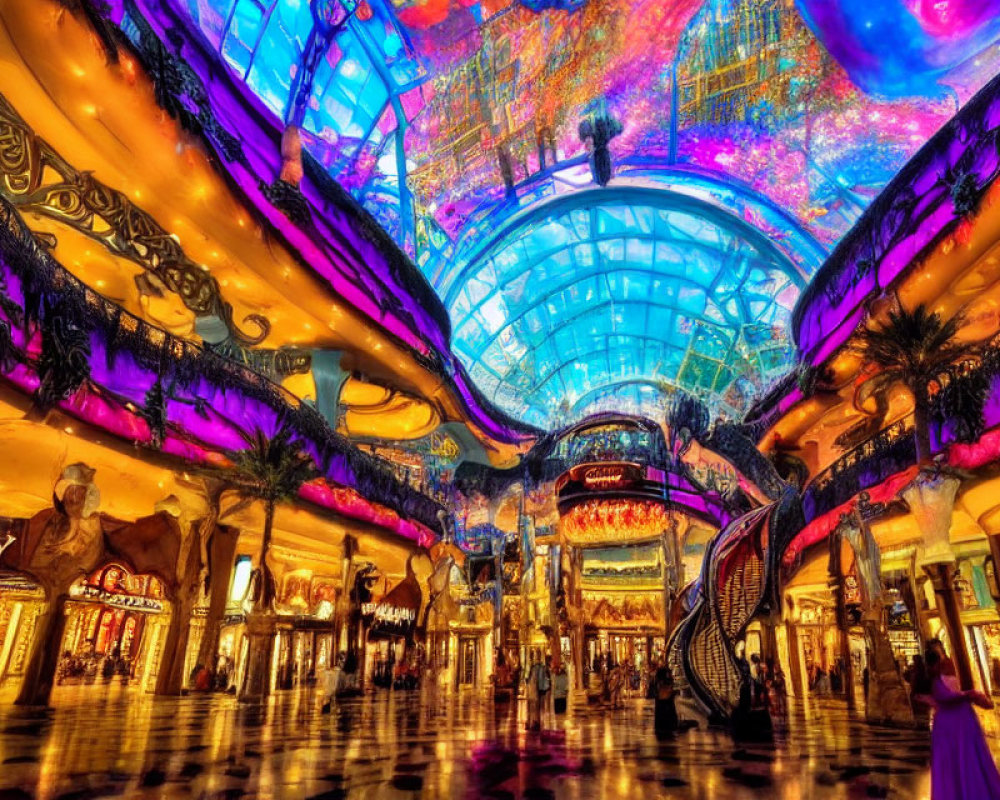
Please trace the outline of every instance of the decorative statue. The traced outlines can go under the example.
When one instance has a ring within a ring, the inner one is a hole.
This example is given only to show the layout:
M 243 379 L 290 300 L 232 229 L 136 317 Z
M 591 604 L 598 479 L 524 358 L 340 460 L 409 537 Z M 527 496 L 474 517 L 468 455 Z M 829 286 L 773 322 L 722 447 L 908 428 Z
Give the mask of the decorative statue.
M 843 534 L 851 546 L 855 554 L 858 573 L 861 583 L 863 600 L 866 610 L 874 610 L 881 609 L 883 602 L 883 587 L 881 579 L 881 554 L 869 527 L 852 514 L 843 516 L 841 523 Z
M 19 521 L 13 535 L 14 541 L 4 549 L 1 559 L 4 565 L 28 574 L 45 589 L 47 595 L 66 591 L 73 582 L 99 566 L 103 548 L 101 518 L 95 513 L 100 501 L 100 494 L 93 482 L 94 470 L 83 464 L 74 464 L 64 470 L 53 491 L 53 508 L 40 512 L 30 519 Z
M 299 129 L 296 125 L 287 125 L 283 132 L 281 140 L 281 152 L 282 164 L 279 179 L 295 187 L 298 187 L 303 176 L 303 170 L 301 150 L 301 139 Z
M 870 721 L 889 721 L 899 724 L 910 724 L 913 719 L 912 709 L 907 692 L 898 671 L 886 628 L 884 594 L 881 576 L 880 550 L 861 509 L 867 507 L 867 494 L 863 492 L 859 499 L 859 508 L 852 513 L 841 518 L 840 530 L 853 549 L 862 590 L 864 608 L 862 620 L 869 651 L 869 666 L 870 678 L 866 712 Z
M 29 574 L 45 590 L 47 605 L 39 620 L 21 690 L 15 702 L 22 705 L 41 705 L 46 703 L 54 680 L 59 651 L 66 623 L 65 605 L 73 582 L 99 567 L 104 556 L 101 517 L 95 512 L 101 496 L 92 482 L 95 471 L 83 464 L 74 464 L 65 469 L 53 492 L 53 508 L 45 510 L 22 522 L 16 535 L 19 542 L 5 551 L 3 560 L 6 565 Z
M 66 467 L 53 489 L 53 506 L 26 520 L 17 521 L 12 529 L 15 542 L 0 552 L 0 564 L 30 576 L 45 590 L 47 605 L 38 622 L 24 680 L 16 702 L 22 705 L 46 705 L 53 684 L 66 622 L 65 606 L 72 585 L 111 559 L 123 561 L 133 572 L 157 576 L 162 582 L 174 608 L 161 671 L 164 680 L 156 686 L 159 693 L 179 693 L 181 666 L 174 670 L 173 683 L 167 681 L 170 663 L 186 645 L 190 607 L 200 565 L 200 547 L 196 541 L 185 540 L 176 516 L 180 503 L 172 496 L 159 503 L 155 513 L 129 523 L 98 512 L 101 496 L 94 482 L 95 470 L 80 462 Z
M 450 589 L 452 569 L 455 565 L 455 558 L 445 550 L 436 558 L 432 552 L 433 570 L 428 580 L 429 588 L 429 597 L 422 627 L 426 629 L 430 623 L 432 612 L 436 623 L 453 619 L 457 616 L 458 607 L 451 595 Z

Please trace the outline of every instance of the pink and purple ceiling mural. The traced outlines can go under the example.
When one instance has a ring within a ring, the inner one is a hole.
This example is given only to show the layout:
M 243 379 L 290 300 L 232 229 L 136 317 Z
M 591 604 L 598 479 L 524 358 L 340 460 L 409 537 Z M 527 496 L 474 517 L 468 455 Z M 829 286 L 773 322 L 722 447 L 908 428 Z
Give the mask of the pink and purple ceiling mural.
M 278 116 L 288 116 L 296 77 L 312 66 L 310 89 L 302 120 L 311 152 L 421 258 L 434 250 L 428 236 L 457 237 L 474 208 L 505 198 L 505 172 L 517 185 L 587 150 L 578 126 L 587 116 L 607 113 L 624 126 L 610 147 L 615 158 L 654 157 L 728 174 L 790 210 L 820 241 L 833 244 L 895 171 L 993 73 L 1000 21 L 995 0 L 890 0 L 873 10 L 860 0 L 678 0 L 360 0 L 176 0 L 226 61 Z M 307 59 L 319 19 L 334 20 L 331 38 L 316 64 Z M 431 227 L 418 242 L 399 226 Z M 404 201 L 413 205 L 400 212 L 399 177 L 405 175 Z

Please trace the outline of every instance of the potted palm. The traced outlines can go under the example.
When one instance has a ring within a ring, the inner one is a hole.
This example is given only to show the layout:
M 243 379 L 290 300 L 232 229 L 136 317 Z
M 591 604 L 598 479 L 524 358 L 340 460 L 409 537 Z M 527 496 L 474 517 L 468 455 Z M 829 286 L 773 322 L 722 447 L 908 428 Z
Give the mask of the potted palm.
M 242 701 L 259 701 L 269 693 L 269 670 L 273 651 L 276 623 L 273 605 L 276 593 L 274 577 L 268 562 L 275 512 L 279 503 L 293 500 L 303 484 L 318 476 L 318 472 L 312 458 L 295 438 L 291 429 L 282 426 L 272 437 L 260 430 L 243 435 L 248 447 L 227 453 L 234 466 L 225 472 L 226 481 L 249 503 L 259 501 L 264 504 L 264 519 L 258 563 L 251 580 L 253 606 L 247 620 L 247 633 L 250 645 L 247 666 L 239 697 Z
M 893 385 L 904 385 L 912 396 L 914 424 L 918 462 L 925 465 L 933 456 L 930 432 L 932 394 L 960 376 L 970 360 L 978 360 L 980 348 L 957 340 L 957 335 L 964 323 L 964 317 L 958 314 L 944 321 L 939 313 L 930 311 L 922 304 L 911 310 L 900 308 L 889 312 L 887 320 L 879 326 L 861 330 L 852 349 L 864 359 L 872 374 L 859 385 L 855 394 L 855 405 L 863 411 L 875 404 L 877 408 L 886 409 L 885 399 Z
M 914 479 L 900 494 L 908 506 L 923 537 L 923 547 L 918 563 L 932 579 L 955 656 L 959 675 L 966 688 L 971 688 L 971 671 L 952 580 L 955 557 L 949 538 L 954 502 L 960 483 L 960 475 L 933 459 L 930 425 L 933 396 L 963 375 L 971 362 L 980 361 L 982 345 L 961 342 L 957 336 L 965 320 L 960 313 L 946 320 L 922 304 L 910 310 L 901 307 L 889 312 L 886 321 L 877 327 L 863 329 L 858 335 L 853 349 L 865 360 L 871 373 L 857 388 L 854 400 L 856 407 L 869 413 L 873 404 L 877 412 L 876 423 L 880 424 L 888 408 L 887 394 L 893 386 L 902 384 L 912 396 L 916 454 L 919 470 Z

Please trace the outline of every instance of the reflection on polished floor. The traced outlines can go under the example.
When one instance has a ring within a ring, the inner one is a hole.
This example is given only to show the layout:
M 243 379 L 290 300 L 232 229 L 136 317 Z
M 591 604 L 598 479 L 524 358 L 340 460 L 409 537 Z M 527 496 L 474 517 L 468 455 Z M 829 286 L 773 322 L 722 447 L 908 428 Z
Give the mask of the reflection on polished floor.
M 924 798 L 929 797 L 928 732 L 883 728 L 848 719 L 840 704 L 811 705 L 793 711 L 775 745 L 739 746 L 724 732 L 702 728 L 661 743 L 652 734 L 651 704 L 636 699 L 615 713 L 576 701 L 565 718 L 552 720 L 543 734 L 528 734 L 512 709 L 499 709 L 481 693 L 432 697 L 425 693 L 388 692 L 342 702 L 331 716 L 322 716 L 315 691 L 279 692 L 268 705 L 265 720 L 225 695 L 158 699 L 118 688 L 66 687 L 55 690 L 52 711 L 29 711 L 3 704 L 0 717 L 0 798 L 64 799 L 90 797 L 283 798 L 606 798 L 838 798 L 867 797 Z

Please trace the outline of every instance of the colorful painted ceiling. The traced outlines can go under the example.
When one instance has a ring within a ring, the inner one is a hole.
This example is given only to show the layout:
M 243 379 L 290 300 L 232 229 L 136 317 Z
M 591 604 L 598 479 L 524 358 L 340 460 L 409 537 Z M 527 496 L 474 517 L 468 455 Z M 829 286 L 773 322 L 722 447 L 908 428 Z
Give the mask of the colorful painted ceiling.
M 674 0 L 167 0 L 194 22 L 231 70 L 283 121 L 302 126 L 305 147 L 372 212 L 414 258 L 440 292 L 455 324 L 454 348 L 488 397 L 529 422 L 545 425 L 592 408 L 602 396 L 624 407 L 649 408 L 670 385 L 693 389 L 734 414 L 786 364 L 788 310 L 810 274 L 897 170 L 997 70 L 1000 21 L 995 0 Z M 596 141 L 582 122 L 610 133 L 609 154 L 617 176 L 596 195 L 591 173 Z

